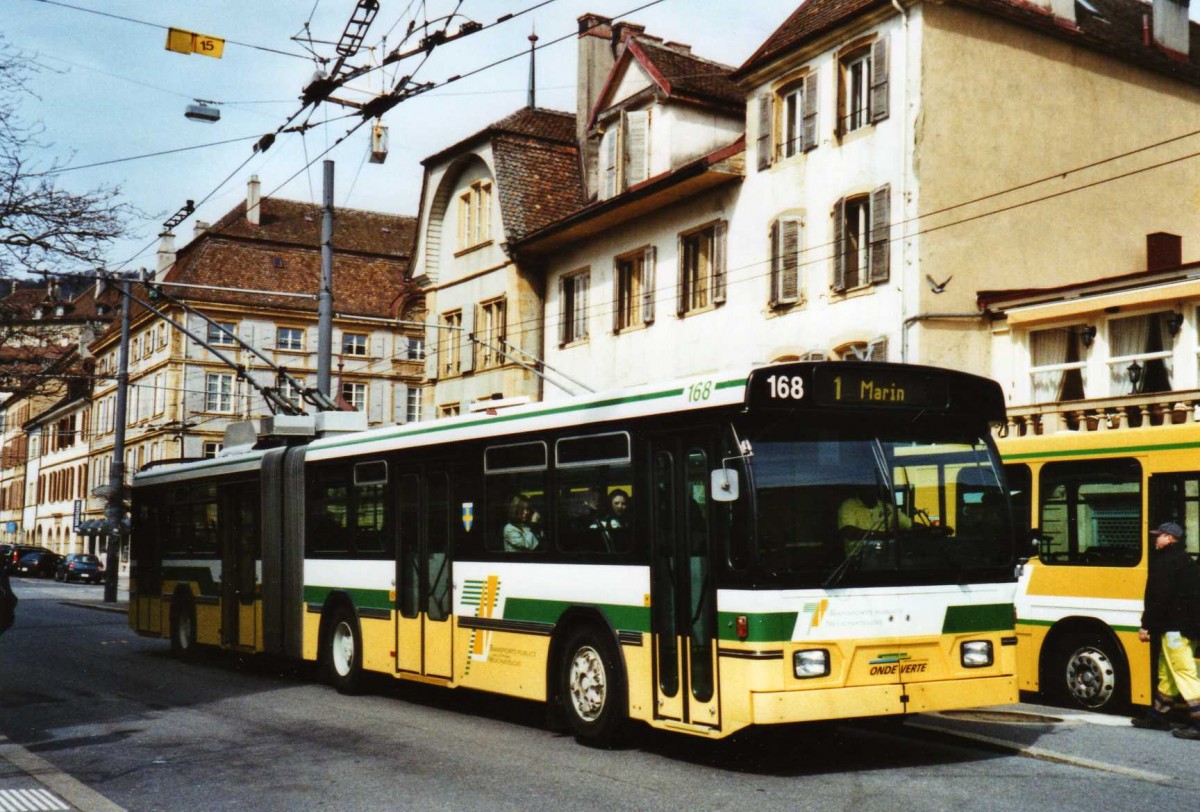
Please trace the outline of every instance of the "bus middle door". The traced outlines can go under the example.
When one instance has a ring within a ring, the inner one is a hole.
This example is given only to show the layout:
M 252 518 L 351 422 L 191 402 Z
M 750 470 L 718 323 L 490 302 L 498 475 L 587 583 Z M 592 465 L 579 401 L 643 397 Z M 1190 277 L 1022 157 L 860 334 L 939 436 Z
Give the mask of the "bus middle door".
M 716 728 L 720 727 L 716 634 L 715 588 L 711 571 L 709 473 L 711 466 L 708 443 L 697 436 L 658 437 L 651 442 L 652 477 L 651 506 L 653 538 L 651 588 L 655 678 L 655 717 Z
M 221 596 L 222 616 L 222 645 L 241 648 L 255 648 L 257 641 L 258 564 L 261 557 L 259 517 L 256 507 L 259 497 L 258 489 L 245 482 L 221 487 L 217 510 L 221 517 L 222 579 Z
M 446 471 L 415 468 L 401 471 L 398 480 L 398 537 L 396 568 L 396 671 L 449 679 L 452 673 L 451 570 L 449 543 L 451 537 L 450 480 Z

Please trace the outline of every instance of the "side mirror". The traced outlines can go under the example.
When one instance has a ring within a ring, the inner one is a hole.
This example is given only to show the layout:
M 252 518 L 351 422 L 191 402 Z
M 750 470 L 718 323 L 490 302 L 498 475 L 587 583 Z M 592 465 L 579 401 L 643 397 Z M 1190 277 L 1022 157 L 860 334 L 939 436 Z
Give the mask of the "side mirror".
M 714 469 L 711 474 L 711 492 L 713 500 L 717 502 L 733 502 L 739 498 L 739 479 L 737 471 L 729 468 Z

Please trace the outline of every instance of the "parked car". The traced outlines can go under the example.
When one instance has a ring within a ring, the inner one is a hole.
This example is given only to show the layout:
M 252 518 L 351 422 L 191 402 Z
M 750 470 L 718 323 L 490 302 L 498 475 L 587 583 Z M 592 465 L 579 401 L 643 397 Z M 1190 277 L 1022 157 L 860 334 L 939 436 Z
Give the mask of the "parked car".
M 56 580 L 66 582 L 77 580 L 83 582 L 101 583 L 104 579 L 104 567 L 97 556 L 90 554 L 70 553 L 58 561 L 55 573 Z
M 0 548 L 0 563 L 9 574 L 16 572 L 19 561 L 26 554 L 33 552 L 51 553 L 52 551 L 42 546 L 22 544 L 2 544 Z
M 25 553 L 18 561 L 15 574 L 23 576 L 45 578 L 50 578 L 54 576 L 60 556 L 50 551 L 35 551 Z

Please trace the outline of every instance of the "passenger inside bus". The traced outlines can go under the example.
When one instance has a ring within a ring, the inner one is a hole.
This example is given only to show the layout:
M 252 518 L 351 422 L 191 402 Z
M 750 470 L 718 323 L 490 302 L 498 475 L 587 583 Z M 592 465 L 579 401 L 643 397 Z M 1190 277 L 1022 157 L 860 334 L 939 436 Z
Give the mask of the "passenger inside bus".
M 511 497 L 508 508 L 508 523 L 504 526 L 503 533 L 504 551 L 509 552 L 526 552 L 535 550 L 539 547 L 540 525 L 540 515 L 532 509 L 528 499 L 522 493 Z

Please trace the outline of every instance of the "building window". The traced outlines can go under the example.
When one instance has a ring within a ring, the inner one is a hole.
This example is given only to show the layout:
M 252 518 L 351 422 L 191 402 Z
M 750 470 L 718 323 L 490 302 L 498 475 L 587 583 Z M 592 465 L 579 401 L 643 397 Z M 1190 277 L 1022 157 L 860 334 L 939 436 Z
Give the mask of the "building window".
M 460 413 L 460 403 L 450 403 L 439 406 L 438 413 L 439 417 L 447 417 L 458 416 Z
M 852 342 L 838 347 L 834 351 L 834 355 L 841 360 L 871 362 L 887 362 L 888 342 L 886 336 L 869 341 Z
M 291 379 L 280 376 L 277 381 L 277 390 L 279 395 L 284 398 L 294 406 L 298 408 L 302 408 L 303 399 L 302 394 L 302 387 L 306 384 L 302 379 Z M 292 380 L 296 381 L 300 388 L 293 384 Z
M 559 277 L 560 318 L 559 341 L 560 346 L 586 341 L 588 337 L 588 294 L 590 282 L 590 271 L 581 271 Z
M 890 271 L 890 185 L 885 185 L 866 195 L 842 198 L 834 206 L 834 231 L 837 244 L 834 253 L 834 290 L 838 292 L 866 285 L 887 282 Z
M 1086 365 L 1082 339 L 1084 327 L 1067 327 L 1035 331 L 1030 334 L 1030 370 L 1033 399 L 1034 403 L 1043 403 L 1083 399 L 1086 381 Z
M 343 401 L 352 407 L 355 411 L 362 412 L 366 410 L 366 384 L 354 382 L 342 382 L 341 387 L 341 396 Z
M 367 335 L 355 333 L 343 333 L 342 340 L 342 354 L 346 356 L 356 356 L 363 357 L 367 355 Z
M 633 253 L 627 254 L 616 258 L 614 272 L 614 332 L 644 326 L 654 321 L 656 248 L 651 246 Z
M 287 327 L 281 327 L 277 329 L 277 335 L 276 346 L 277 350 L 290 351 L 301 351 L 304 347 L 304 332 L 301 328 Z
M 477 367 L 483 369 L 502 365 L 505 361 L 504 353 L 506 338 L 506 302 L 503 298 L 480 304 L 476 325 L 476 329 L 478 360 Z
M 462 338 L 462 310 L 456 310 L 443 314 L 438 346 L 440 359 L 439 364 L 443 375 L 457 375 L 461 370 Z
M 888 117 L 888 59 L 886 38 L 880 38 L 871 44 L 854 48 L 843 55 L 839 61 L 839 133 L 844 135 Z
M 419 337 L 409 336 L 406 337 L 402 336 L 398 339 L 401 347 L 401 357 L 406 360 L 415 361 L 424 361 L 426 356 L 425 341 L 423 336 Z
M 800 279 L 800 260 L 802 221 L 799 217 L 781 217 L 772 224 L 770 234 L 772 262 L 771 266 L 770 303 L 772 307 L 784 306 L 800 302 L 802 298 Z
M 406 422 L 412 423 L 421 421 L 422 409 L 423 388 L 418 387 L 411 387 L 407 390 L 406 401 Z
M 202 448 L 202 455 L 204 459 L 214 459 L 222 449 L 222 443 L 213 441 L 204 441 Z
M 233 388 L 234 376 L 229 373 L 207 373 L 206 378 L 206 392 L 205 410 L 209 412 L 222 413 L 231 413 L 233 402 Z
M 476 181 L 459 197 L 459 249 L 467 249 L 487 242 L 490 238 L 490 223 L 492 183 L 484 181 Z
M 681 235 L 679 247 L 680 267 L 677 301 L 677 314 L 681 317 L 723 303 L 725 299 L 725 257 L 726 223 L 721 221 Z
M 1162 312 L 1109 320 L 1109 350 L 1110 394 L 1116 396 L 1147 392 L 1162 392 L 1172 390 L 1173 360 L 1173 336 L 1169 323 L 1170 313 Z
M 237 344 L 233 336 L 236 335 L 237 324 L 233 322 L 216 322 L 207 324 L 207 343 L 217 346 L 229 346 Z
M 609 123 L 601 137 L 600 156 L 603 163 L 600 195 L 602 199 L 610 198 L 649 177 L 649 153 L 651 112 L 646 111 L 622 111 L 619 118 Z
M 768 93 L 759 96 L 758 169 L 765 169 L 775 160 L 789 158 L 818 147 L 817 125 L 818 103 L 818 74 L 814 70 L 798 80 L 783 87 L 774 94 Z

